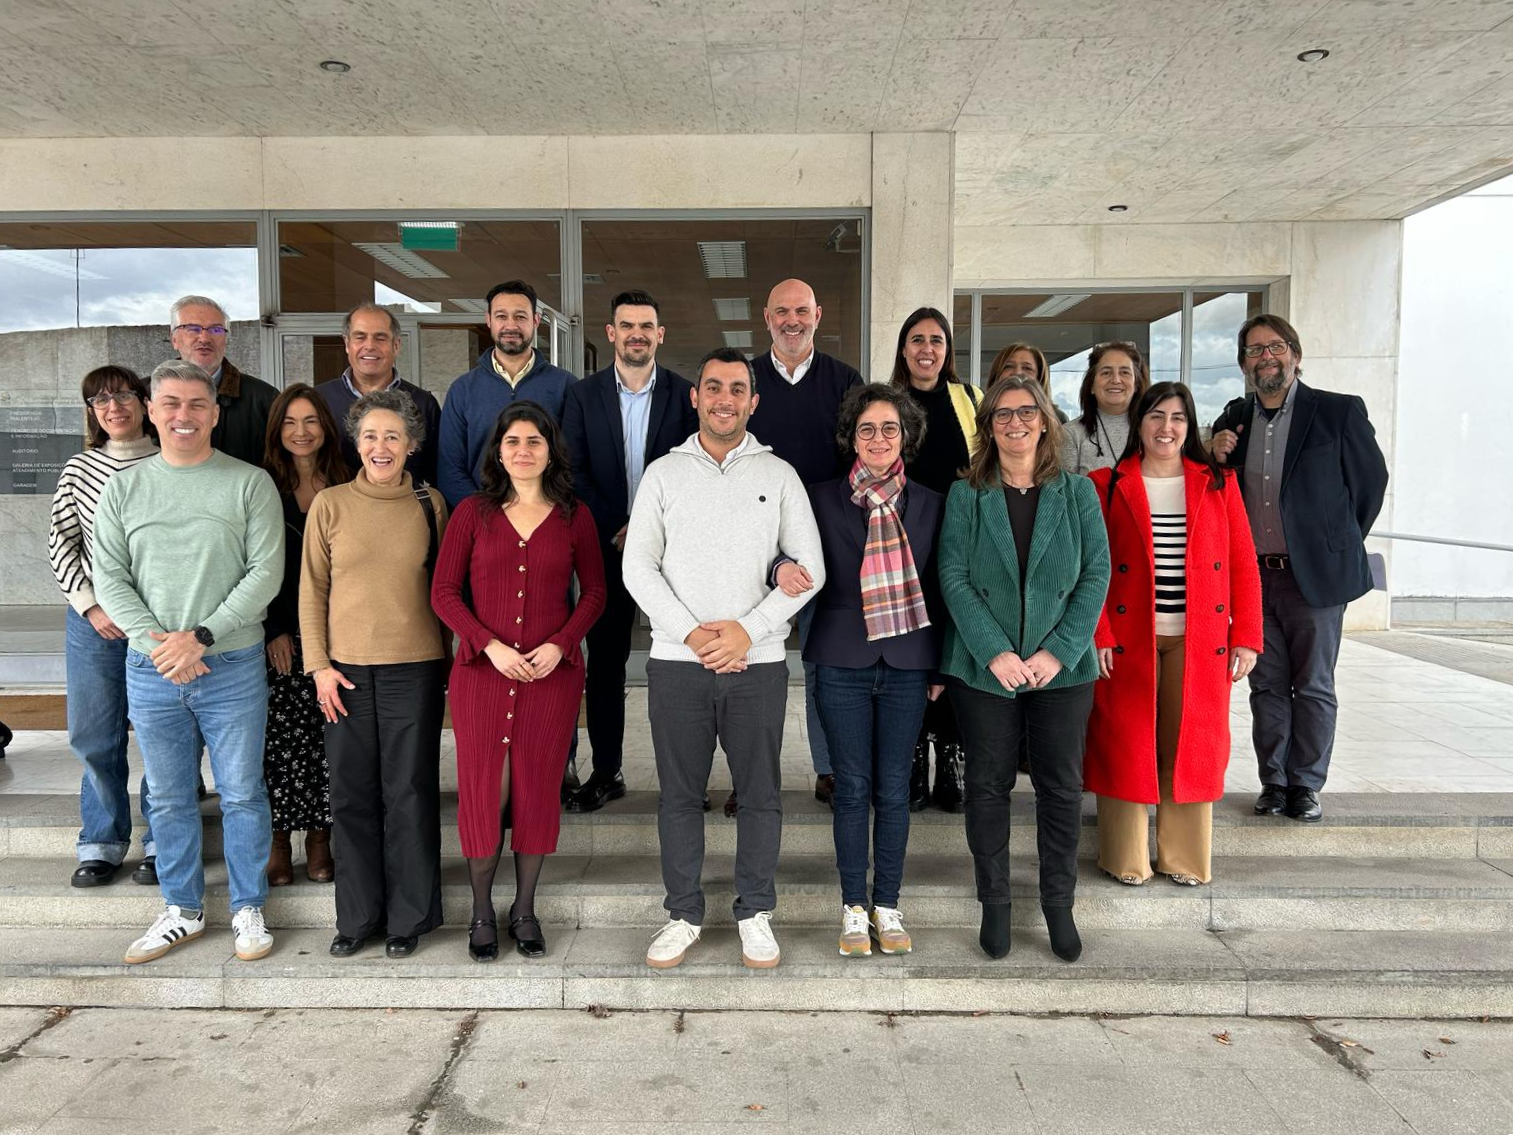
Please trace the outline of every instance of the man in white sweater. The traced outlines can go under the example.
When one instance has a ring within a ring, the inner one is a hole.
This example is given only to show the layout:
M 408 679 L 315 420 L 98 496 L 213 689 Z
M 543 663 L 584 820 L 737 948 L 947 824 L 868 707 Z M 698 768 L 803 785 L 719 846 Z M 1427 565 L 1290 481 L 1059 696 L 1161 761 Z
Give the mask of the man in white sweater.
M 647 667 L 649 715 L 660 787 L 658 826 L 668 922 L 653 940 L 646 959 L 653 968 L 676 967 L 700 935 L 705 911 L 701 880 L 704 851 L 703 801 L 717 741 L 724 748 L 739 801 L 734 908 L 746 966 L 765 969 L 778 965 L 780 952 L 770 926 L 781 834 L 780 753 L 787 695 L 786 639 L 789 621 L 824 584 L 823 554 L 807 493 L 796 471 L 745 430 L 758 401 L 751 366 L 741 352 L 724 347 L 704 357 L 692 396 L 700 431 L 647 468 L 634 501 L 624 552 L 624 584 L 652 623 L 652 646 Z M 792 598 L 768 583 L 779 550 L 810 570 L 814 589 Z

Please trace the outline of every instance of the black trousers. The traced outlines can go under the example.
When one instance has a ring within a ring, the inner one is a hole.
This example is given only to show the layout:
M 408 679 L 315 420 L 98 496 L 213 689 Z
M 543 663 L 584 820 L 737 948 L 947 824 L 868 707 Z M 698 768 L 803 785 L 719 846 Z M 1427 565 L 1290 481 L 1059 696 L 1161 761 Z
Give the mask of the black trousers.
M 1338 705 L 1333 679 L 1343 632 L 1344 606 L 1311 607 L 1304 600 L 1290 568 L 1272 569 L 1261 567 L 1264 650 L 1249 678 L 1254 747 L 1262 785 L 1304 787 L 1318 791 L 1324 787 L 1334 744 Z
M 630 650 L 636 607 L 623 582 L 623 554 L 609 542 L 601 541 L 607 594 L 605 610 L 585 635 L 588 651 L 585 681 L 587 730 L 592 752 L 593 774 L 607 780 L 622 769 L 625 722 L 626 666 Z
M 440 736 L 443 722 L 443 661 L 371 666 L 350 665 L 333 660 L 333 664 L 356 688 L 339 692 L 349 715 L 325 726 L 325 745 L 330 768 L 330 794 L 338 933 L 363 939 L 381 930 L 392 936 L 416 936 L 441 926 L 439 787 Z
M 1082 777 L 1086 732 L 1094 697 L 1093 683 L 1019 693 L 1011 697 L 979 691 L 954 678 L 947 681 L 965 745 L 965 822 L 968 845 L 974 859 L 978 900 L 985 905 L 1010 903 L 1009 804 L 1022 745 L 1027 747 L 1036 802 L 1037 839 L 1040 867 L 1040 901 L 1047 906 L 1070 908 L 1074 903 L 1081 816 Z

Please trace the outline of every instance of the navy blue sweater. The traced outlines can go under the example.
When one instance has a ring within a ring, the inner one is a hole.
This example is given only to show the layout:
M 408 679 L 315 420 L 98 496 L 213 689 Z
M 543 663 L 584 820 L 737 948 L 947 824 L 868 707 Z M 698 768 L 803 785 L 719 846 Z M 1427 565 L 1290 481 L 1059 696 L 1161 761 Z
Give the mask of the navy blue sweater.
M 848 474 L 853 459 L 840 451 L 835 439 L 840 404 L 849 388 L 863 384 L 863 377 L 848 364 L 816 351 L 809 369 L 797 384 L 790 384 L 777 373 L 769 351 L 751 361 L 756 375 L 755 391 L 760 401 L 749 422 L 750 432 L 778 456 L 793 466 L 806 486 Z

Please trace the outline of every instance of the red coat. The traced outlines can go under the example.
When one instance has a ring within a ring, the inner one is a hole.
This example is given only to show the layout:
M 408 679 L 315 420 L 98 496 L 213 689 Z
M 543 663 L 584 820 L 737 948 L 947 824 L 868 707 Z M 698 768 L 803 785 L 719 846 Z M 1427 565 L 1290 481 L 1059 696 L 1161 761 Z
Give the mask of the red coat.
M 1259 570 L 1247 516 L 1235 476 L 1226 474 L 1222 490 L 1212 490 L 1209 470 L 1184 459 L 1186 486 L 1186 624 L 1183 714 L 1173 779 L 1173 802 L 1186 803 L 1218 800 L 1223 794 L 1230 749 L 1230 650 L 1240 645 L 1260 652 L 1263 644 Z M 1104 610 L 1095 635 L 1095 646 L 1116 650 L 1111 679 L 1098 679 L 1085 752 L 1084 785 L 1088 791 L 1133 802 L 1159 803 L 1156 745 L 1156 650 L 1153 540 L 1150 508 L 1137 455 L 1120 463 L 1111 502 L 1108 486 L 1114 470 L 1102 469 L 1091 473 L 1108 530 L 1113 571 Z

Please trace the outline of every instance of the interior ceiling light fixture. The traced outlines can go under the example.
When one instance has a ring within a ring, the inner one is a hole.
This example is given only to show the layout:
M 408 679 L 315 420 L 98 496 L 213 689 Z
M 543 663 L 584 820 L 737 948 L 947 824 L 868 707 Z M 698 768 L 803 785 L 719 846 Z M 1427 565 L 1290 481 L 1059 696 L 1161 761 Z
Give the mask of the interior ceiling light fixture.
M 714 298 L 712 301 L 716 310 L 717 319 L 724 322 L 737 321 L 749 321 L 751 317 L 750 308 L 750 302 L 747 296 L 737 298 Z
M 345 74 L 351 70 L 351 65 L 345 62 L 332 59 L 328 59 L 319 63 L 319 68 L 327 73 L 338 74 Z
M 420 221 L 401 221 L 398 225 L 400 230 L 410 229 L 423 230 L 457 230 L 461 228 L 461 223 L 456 221 L 430 220 L 422 220 Z
M 705 276 L 710 279 L 743 278 L 747 276 L 746 241 L 697 241 Z
M 1306 63 L 1312 63 L 1321 61 L 1328 58 L 1331 53 L 1326 49 L 1316 48 L 1303 51 L 1296 56 L 1297 60 Z
M 366 253 L 379 262 L 412 279 L 449 279 L 449 275 L 424 258 L 405 248 L 397 242 L 354 242 L 354 247 Z
M 742 331 L 726 331 L 722 333 L 726 347 L 740 349 L 747 349 L 753 347 L 752 332 L 748 330 Z
M 1090 293 L 1083 294 L 1072 294 L 1054 295 L 1024 314 L 1026 318 L 1048 318 L 1062 313 L 1091 297 Z
M 1112 213 L 1122 213 L 1128 211 L 1128 206 L 1121 204 L 1116 204 L 1108 206 L 1108 211 Z

